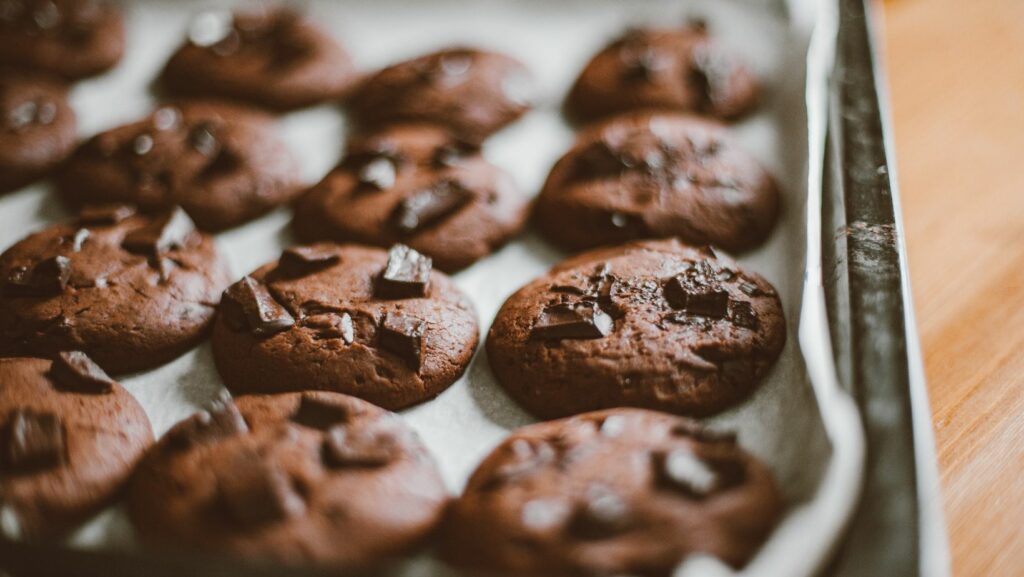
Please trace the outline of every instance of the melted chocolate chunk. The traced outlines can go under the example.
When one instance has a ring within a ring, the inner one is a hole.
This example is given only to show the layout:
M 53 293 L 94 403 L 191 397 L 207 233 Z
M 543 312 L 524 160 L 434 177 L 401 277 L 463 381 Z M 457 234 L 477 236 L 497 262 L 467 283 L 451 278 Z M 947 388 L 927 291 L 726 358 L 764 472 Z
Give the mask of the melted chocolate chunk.
M 390 248 L 386 266 L 375 283 L 375 294 L 378 298 L 389 299 L 418 298 L 427 296 L 432 266 L 432 259 L 402 244 L 397 244 Z
M 283 251 L 277 265 L 276 272 L 291 278 L 302 277 L 330 267 L 340 262 L 340 257 L 334 250 L 327 248 L 313 246 L 309 247 L 292 247 Z
M 394 186 L 397 176 L 397 168 L 393 160 L 385 156 L 379 156 L 370 161 L 360 168 L 357 176 L 360 187 L 372 188 L 379 191 L 389 189 Z
M 423 229 L 450 216 L 472 200 L 474 194 L 453 180 L 445 179 L 437 182 L 432 186 L 416 192 L 399 202 L 392 215 L 392 222 L 402 233 L 410 234 Z
M 267 336 L 289 329 L 295 324 L 294 318 L 282 305 L 278 303 L 263 284 L 247 275 L 224 291 L 221 303 L 221 310 L 229 327 L 237 331 L 246 330 L 256 335 Z
M 256 451 L 245 451 L 233 456 L 218 477 L 218 492 L 230 518 L 243 527 L 254 527 L 282 521 L 304 513 L 306 508 L 305 502 L 292 485 L 288 475 L 279 468 L 267 462 Z
M 103 205 L 89 206 L 82 208 L 78 215 L 78 223 L 82 225 L 111 225 L 116 224 L 136 214 L 136 210 L 130 206 L 113 204 L 115 205 Z
M 364 431 L 349 430 L 342 426 L 336 426 L 329 430 L 323 442 L 322 455 L 325 464 L 331 468 L 362 467 L 369 468 L 385 466 L 394 459 L 397 453 L 396 440 L 390 431 L 369 429 Z
M 66 450 L 65 429 L 58 416 L 48 412 L 36 412 L 26 409 L 18 409 L 9 416 L 6 429 L 6 437 L 3 449 L 4 468 L 17 473 L 32 473 L 55 468 L 65 463 L 67 459 Z
M 123 247 L 130 252 L 152 256 L 159 256 L 169 251 L 184 247 L 196 230 L 194 222 L 179 206 L 156 218 L 151 223 L 127 233 L 122 243 Z
M 744 328 L 756 330 L 758 326 L 757 316 L 750 302 L 732 301 L 729 304 L 729 320 L 735 325 Z
M 666 283 L 664 287 L 664 295 L 670 306 L 676 309 L 680 309 L 689 314 L 715 318 L 722 318 L 726 317 L 729 301 L 728 292 L 722 289 L 717 278 L 717 272 L 709 261 L 700 261 L 682 273 L 670 279 Z
M 40 261 L 30 268 L 23 267 L 15 268 L 9 273 L 3 288 L 5 295 L 23 297 L 43 297 L 61 294 L 67 287 L 71 271 L 71 260 L 65 256 L 55 256 Z
M 59 388 L 70 391 L 91 394 L 106 394 L 112 392 L 116 383 L 106 372 L 83 352 L 79 351 L 66 351 L 57 354 L 54 359 L 49 373 L 50 377 Z
M 351 415 L 347 406 L 337 403 L 330 402 L 311 395 L 303 395 L 296 411 L 291 420 L 301 425 L 318 430 L 327 430 L 337 425 L 346 423 Z
M 171 447 L 175 449 L 185 449 L 195 445 L 212 443 L 222 439 L 249 432 L 249 427 L 235 405 L 229 398 L 218 402 L 208 410 L 201 411 L 184 421 L 176 425 L 166 434 Z
M 628 530 L 631 524 L 631 516 L 628 504 L 618 495 L 610 490 L 601 488 L 595 488 L 589 491 L 584 501 L 575 511 L 567 527 L 571 535 L 584 540 L 599 540 L 609 538 L 620 534 Z
M 378 333 L 379 344 L 380 348 L 397 356 L 410 368 L 418 372 L 422 364 L 423 358 L 424 335 L 426 330 L 426 325 L 425 321 L 388 312 L 383 318 Z
M 315 338 L 320 339 L 335 339 L 339 338 L 343 339 L 346 344 L 353 344 L 355 335 L 354 324 L 349 313 L 343 313 L 339 314 L 332 312 L 326 312 L 309 316 L 303 319 L 303 326 L 316 332 Z
M 560 303 L 547 306 L 535 322 L 530 334 L 531 339 L 548 340 L 571 339 L 593 339 L 605 337 L 612 331 L 614 322 L 612 318 L 602 310 L 595 302 L 580 302 L 578 303 Z

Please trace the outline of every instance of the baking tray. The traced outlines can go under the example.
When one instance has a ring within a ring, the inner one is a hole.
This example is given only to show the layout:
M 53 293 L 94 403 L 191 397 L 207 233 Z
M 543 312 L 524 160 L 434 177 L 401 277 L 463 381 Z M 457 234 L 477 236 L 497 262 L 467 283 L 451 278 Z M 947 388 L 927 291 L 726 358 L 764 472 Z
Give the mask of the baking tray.
M 810 261 L 804 290 L 820 291 L 822 315 L 802 314 L 799 338 L 803 347 L 829 346 L 830 361 L 807 367 L 840 381 L 856 401 L 865 431 L 863 494 L 844 539 L 837 543 L 834 558 L 822 574 L 847 575 L 943 575 L 949 571 L 939 509 L 929 415 L 907 287 L 895 185 L 887 158 L 888 133 L 865 7 L 859 0 L 842 0 L 838 4 L 838 17 L 816 32 L 818 44 L 828 44 L 837 38 L 833 81 L 819 96 L 827 101 L 829 113 L 822 127 L 823 164 L 809 167 L 822 186 L 810 191 L 808 209 L 820 212 L 819 226 L 808 239 Z M 318 575 L 317 571 L 243 564 L 232 560 L 177 553 L 75 549 L 43 544 L 19 544 L 0 539 L 0 569 L 15 575 L 93 576 L 130 575 Z M 784 12 L 797 2 L 759 2 Z M 409 573 L 408 566 L 378 570 L 374 574 Z M 411 572 L 417 575 L 434 574 L 422 561 Z M 809 319 L 827 320 L 826 327 L 806 326 Z M 818 63 L 831 68 L 832 59 Z

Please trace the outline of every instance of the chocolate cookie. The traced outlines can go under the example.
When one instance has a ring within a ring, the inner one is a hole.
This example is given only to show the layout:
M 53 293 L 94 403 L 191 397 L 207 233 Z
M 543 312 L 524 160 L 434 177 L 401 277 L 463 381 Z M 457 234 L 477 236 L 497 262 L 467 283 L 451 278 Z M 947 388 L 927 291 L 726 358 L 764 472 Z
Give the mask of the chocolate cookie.
M 780 519 L 784 500 L 767 466 L 737 446 L 734 437 L 704 430 L 695 422 L 657 412 L 634 409 L 615 409 L 529 426 L 515 432 L 487 457 L 470 479 L 464 493 L 451 508 L 444 532 L 444 555 L 455 564 L 490 574 L 539 576 L 614 575 L 668 576 L 690 554 L 709 554 L 738 569 L 752 558 Z
M 677 28 L 641 28 L 631 30 L 602 50 L 588 63 L 568 95 L 565 107 L 567 113 L 574 121 L 585 122 L 632 110 L 653 109 L 685 111 L 728 119 L 736 118 L 752 110 L 757 102 L 759 91 L 757 80 L 741 61 L 709 36 L 705 25 L 701 22 L 693 22 Z
M 76 122 L 75 115 L 67 102 L 65 88 L 45 80 L 0 70 L 0 193 L 17 189 L 29 184 L 50 172 L 71 152 L 75 144 Z
M 388 409 L 396 410 L 432 398 L 451 385 L 465 371 L 478 342 L 478 324 L 471 302 L 446 275 L 431 270 L 431 260 L 402 245 L 387 251 L 351 245 L 320 244 L 284 250 L 279 261 L 264 266 L 225 290 L 213 335 L 213 351 L 217 367 L 228 388 L 237 393 L 263 393 L 302 390 L 328 390 L 351 394 Z
M 58 178 L 58 193 L 74 206 L 113 203 L 137 204 L 144 212 L 162 211 L 180 205 L 203 230 L 218 231 L 244 223 L 288 202 L 301 191 L 298 164 L 274 133 L 269 118 L 249 110 L 210 103 L 189 103 L 161 108 L 145 119 L 98 134 L 83 144 L 74 154 Z
M 191 97 L 219 97 L 248 102 L 279 110 L 290 110 L 326 101 L 339 99 L 354 81 L 356 74 L 349 56 L 331 37 L 317 26 L 290 9 L 276 7 L 235 12 L 223 11 L 209 11 L 196 16 L 189 28 L 187 40 L 170 59 L 161 75 L 162 85 L 172 94 Z
M 490 254 L 522 229 L 528 214 L 529 199 L 515 184 L 508 174 L 485 160 L 476 148 L 453 139 L 442 129 L 425 125 L 401 125 L 351 143 L 348 155 L 341 164 L 301 198 L 296 207 L 294 229 L 298 237 L 308 242 L 327 239 L 343 242 L 356 242 L 386 247 L 401 242 L 431 257 L 438 269 L 455 272 Z
M 121 58 L 124 51 L 125 37 L 123 18 L 119 10 L 113 3 L 101 0 L 4 0 L 0 5 L 0 65 L 16 67 L 35 73 L 47 73 L 73 80 L 98 74 L 112 68 Z
M 360 567 L 407 552 L 422 543 L 440 519 L 449 498 L 438 469 L 415 433 L 394 415 L 361 400 L 335 393 L 313 392 L 239 398 L 236 405 L 229 400 L 178 424 L 145 456 L 130 484 L 128 510 L 135 526 L 147 540 L 236 555 L 249 559 L 268 559 L 280 562 L 326 565 L 339 568 Z
M 554 166 L 539 196 L 535 212 L 541 230 L 549 240 L 570 251 L 638 239 L 676 236 L 695 244 L 712 244 L 735 252 L 750 249 L 763 242 L 771 232 L 779 213 L 780 195 L 772 177 L 745 151 L 726 128 L 711 121 L 670 113 L 640 113 L 612 119 L 583 131 L 572 148 Z
M 780 354 L 785 341 L 785 322 L 778 294 L 766 280 L 707 248 L 694 248 L 673 240 L 640 242 L 590 252 L 565 261 L 512 295 L 502 306 L 490 330 L 487 342 L 488 361 L 499 382 L 525 409 L 542 418 L 554 418 L 608 407 L 635 406 L 691 415 L 708 415 L 724 410 L 749 395 Z
M 524 65 L 512 58 L 501 54 L 467 48 L 451 48 L 392 65 L 371 76 L 355 89 L 348 103 L 358 125 L 365 130 L 374 130 L 389 124 L 412 122 L 427 122 L 445 127 L 459 138 L 478 144 L 496 131 L 522 116 L 531 106 L 532 79 Z
M 72 529 L 109 504 L 123 487 L 138 459 L 153 440 L 151 425 L 143 409 L 127 391 L 114 381 L 81 352 L 61 352 L 52 361 L 32 358 L 0 359 L 0 521 L 0 532 L 11 538 L 35 539 L 56 537 Z
M 76 222 L 55 225 L 24 238 L 0 256 L 0 355 L 48 355 L 65 350 L 83 350 L 109 372 L 123 373 L 152 368 L 172 359 L 199 343 L 212 321 L 220 293 L 229 282 L 229 276 L 211 238 L 196 231 L 187 215 L 179 209 L 153 217 L 133 216 L 131 210 L 123 207 L 103 207 L 84 210 Z

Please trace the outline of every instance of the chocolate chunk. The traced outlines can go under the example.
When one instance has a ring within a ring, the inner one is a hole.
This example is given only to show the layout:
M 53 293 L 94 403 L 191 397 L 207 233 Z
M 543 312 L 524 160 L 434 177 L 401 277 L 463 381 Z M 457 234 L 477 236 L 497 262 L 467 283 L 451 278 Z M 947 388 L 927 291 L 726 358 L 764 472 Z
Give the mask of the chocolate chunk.
M 681 419 L 671 427 L 670 434 L 677 437 L 688 437 L 706 443 L 721 443 L 735 445 L 737 441 L 737 437 L 736 432 L 716 430 L 703 426 L 696 422 L 688 419 Z
M 283 251 L 275 271 L 290 278 L 302 277 L 324 269 L 340 262 L 340 257 L 335 250 L 322 247 L 311 246 L 307 247 L 292 247 Z
M 59 388 L 75 392 L 93 394 L 104 394 L 112 392 L 115 382 L 106 372 L 83 352 L 79 351 L 65 351 L 57 354 L 54 359 L 49 373 L 50 377 Z
M 132 253 L 154 256 L 158 256 L 168 251 L 183 247 L 196 230 L 194 222 L 179 206 L 156 218 L 150 223 L 132 231 L 125 236 L 122 244 L 125 249 Z
M 543 440 L 516 439 L 507 446 L 507 450 L 512 453 L 512 458 L 495 469 L 490 477 L 482 483 L 482 490 L 492 490 L 526 476 L 539 469 L 544 465 L 553 462 L 557 457 L 557 452 L 551 444 Z
M 602 310 L 595 302 L 581 302 L 579 303 L 560 303 L 547 306 L 535 322 L 530 334 L 531 338 L 547 340 L 568 339 L 592 339 L 605 337 L 611 332 L 614 323 L 612 318 Z
M 206 122 L 201 122 L 192 128 L 189 133 L 187 139 L 190 147 L 204 156 L 212 157 L 219 150 L 220 146 L 215 135 L 216 127 L 212 123 Z
M 340 338 L 344 340 L 346 344 L 350 344 L 354 342 L 354 324 L 351 317 L 348 313 L 343 313 L 339 314 L 331 312 L 326 312 L 312 315 L 305 318 L 302 322 L 304 327 L 308 328 L 316 332 L 316 339 L 335 339 Z
M 195 445 L 211 443 L 219 440 L 248 432 L 249 427 L 233 402 L 229 398 L 218 402 L 208 410 L 201 411 L 184 421 L 174 426 L 167 434 L 168 441 L 172 448 L 179 449 L 186 449 Z
M 30 268 L 23 267 L 15 268 L 9 273 L 4 286 L 4 293 L 10 296 L 33 297 L 40 297 L 56 295 L 62 293 L 67 287 L 71 271 L 71 260 L 65 256 L 54 256 L 38 262 Z
M 237 331 L 247 330 L 255 335 L 268 336 L 291 328 L 295 323 L 294 319 L 288 311 L 276 301 L 264 285 L 247 275 L 224 291 L 220 307 L 226 321 L 231 328 Z
M 744 280 L 739 283 L 739 289 L 743 292 L 749 296 L 758 296 L 762 294 L 760 288 L 755 284 L 751 282 Z
M 681 493 L 689 498 L 698 500 L 737 485 L 745 478 L 745 471 L 742 462 L 726 455 L 710 455 L 704 458 L 687 449 L 680 448 L 667 452 L 656 452 L 652 456 L 656 480 L 659 486 Z
M 392 220 L 395 226 L 403 233 L 410 234 L 418 231 L 449 216 L 461 208 L 473 198 L 473 193 L 454 181 L 445 178 L 432 186 L 419 191 L 404 199 L 397 205 L 392 215 Z
M 397 356 L 412 369 L 418 372 L 422 363 L 424 339 L 427 324 L 421 320 L 392 313 L 387 313 L 382 320 L 378 333 L 379 344 L 380 348 Z
M 342 426 L 336 426 L 329 430 L 324 440 L 322 448 L 322 457 L 326 465 L 333 468 L 356 467 L 380 467 L 386 465 L 394 459 L 397 453 L 396 440 L 390 431 L 369 429 L 364 431 L 350 430 Z
M 701 261 L 681 274 L 669 279 L 664 288 L 664 295 L 670 306 L 676 309 L 680 309 L 690 314 L 714 318 L 722 318 L 726 316 L 729 301 L 728 292 L 722 289 L 716 277 L 717 273 L 707 261 Z
M 436 149 L 431 159 L 431 164 L 436 168 L 450 168 L 459 165 L 464 159 L 468 155 L 476 152 L 477 148 L 469 143 L 463 142 L 455 142 L 446 144 Z
M 730 57 L 719 51 L 714 50 L 707 44 L 698 44 L 691 53 L 691 64 L 689 69 L 688 80 L 694 91 L 700 96 L 695 108 L 699 111 L 711 111 L 720 99 L 720 95 L 727 88 L 728 80 L 736 65 Z
M 656 49 L 649 46 L 638 50 L 631 47 L 625 49 L 622 57 L 624 62 L 623 75 L 628 80 L 635 80 L 648 81 L 653 79 L 658 73 L 668 69 L 671 65 L 671 59 Z
M 305 502 L 292 485 L 288 475 L 279 468 L 265 461 L 257 452 L 249 450 L 239 453 L 224 464 L 224 469 L 217 475 L 219 495 L 231 519 L 244 527 L 253 527 L 281 521 L 303 514 L 306 508 Z
M 756 330 L 758 325 L 757 316 L 750 302 L 732 301 L 729 304 L 729 319 L 734 325 L 749 329 Z
M 111 225 L 116 224 L 136 214 L 135 209 L 129 206 L 113 204 L 115 205 L 108 205 L 86 206 L 78 213 L 78 223 L 82 225 Z
M 383 155 L 372 160 L 360 169 L 357 176 L 360 185 L 378 190 L 387 190 L 395 185 L 397 174 L 397 170 L 393 160 Z
M 72 249 L 75 252 L 80 252 L 84 244 L 91 234 L 89 230 L 85 228 L 82 228 L 77 230 L 71 239 Z
M 396 244 L 389 250 L 387 265 L 380 275 L 375 285 L 375 297 L 387 299 L 419 298 L 427 296 L 432 266 L 432 259 L 402 244 Z
M 31 473 L 54 468 L 64 464 L 67 458 L 66 453 L 65 429 L 58 416 L 48 412 L 36 412 L 26 409 L 18 409 L 9 416 L 3 455 L 4 467 L 16 473 Z
M 607 488 L 593 488 L 588 493 L 585 500 L 575 511 L 568 525 L 569 532 L 575 537 L 586 540 L 600 540 L 618 535 L 628 530 L 631 524 L 631 516 L 628 504 L 617 494 Z
M 336 425 L 346 423 L 350 416 L 348 407 L 344 405 L 327 401 L 312 395 L 303 395 L 296 411 L 290 420 L 304 426 L 320 430 L 327 430 Z

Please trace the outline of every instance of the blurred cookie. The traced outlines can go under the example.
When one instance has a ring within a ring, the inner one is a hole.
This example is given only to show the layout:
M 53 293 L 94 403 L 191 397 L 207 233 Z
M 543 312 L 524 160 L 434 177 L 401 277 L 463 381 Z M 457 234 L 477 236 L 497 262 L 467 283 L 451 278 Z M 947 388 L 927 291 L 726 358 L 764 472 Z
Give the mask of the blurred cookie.
M 200 342 L 213 319 L 219 295 L 230 279 L 211 238 L 196 231 L 189 217 L 179 209 L 152 217 L 136 216 L 123 207 L 104 207 L 85 210 L 76 222 L 53 225 L 16 243 L 0 256 L 0 355 L 50 355 L 63 350 L 83 350 L 106 370 L 117 374 L 153 368 L 174 358 Z
M 732 120 L 752 110 L 756 104 L 760 90 L 756 79 L 741 61 L 712 38 L 701 21 L 674 28 L 639 28 L 631 30 L 598 53 L 587 65 L 570 91 L 565 104 L 566 113 L 576 122 L 586 122 L 632 110 L 651 109 L 683 111 Z
M 478 323 L 472 303 L 446 275 L 432 270 L 430 259 L 402 245 L 388 251 L 351 245 L 320 244 L 284 250 L 279 261 L 265 265 L 225 290 L 212 338 L 215 363 L 228 388 L 236 394 L 312 390 L 330 390 L 356 396 L 393 411 L 433 398 L 457 380 L 466 369 L 478 342 Z
M 142 408 L 127 391 L 111 379 L 82 352 L 61 352 L 52 361 L 34 358 L 0 359 L 0 519 L 0 532 L 13 539 L 56 538 L 71 530 L 112 502 L 121 490 L 142 453 L 154 441 L 150 423 Z
M 693 244 L 711 244 L 734 252 L 753 248 L 766 240 L 779 215 L 780 196 L 773 178 L 740 145 L 727 128 L 711 121 L 670 113 L 639 113 L 621 116 L 593 126 L 581 132 L 572 148 L 555 164 L 537 200 L 536 215 L 541 230 L 549 240 L 570 251 L 640 239 L 677 236 Z
M 426 125 L 400 125 L 351 142 L 347 157 L 317 185 L 307 192 L 296 205 L 294 232 L 305 241 L 328 240 L 363 243 L 386 247 L 401 242 L 431 257 L 438 268 L 447 272 L 455 272 L 490 254 L 523 229 L 528 213 L 529 199 L 505 172 L 483 159 L 478 149 L 451 138 L 443 129 Z
M 709 249 L 694 248 L 673 240 L 640 242 L 589 252 L 567 260 L 513 294 L 502 306 L 490 330 L 486 344 L 490 365 L 499 382 L 517 402 L 539 418 L 554 418 L 608 407 L 633 406 L 699 416 L 714 414 L 738 403 L 753 391 L 781 353 L 787 332 L 779 297 L 768 281 Z
M 31 183 L 51 172 L 70 154 L 75 145 L 76 123 L 75 115 L 67 102 L 65 88 L 51 82 L 0 69 L 0 193 L 18 189 Z
M 146 541 L 182 546 L 245 558 L 345 568 L 362 567 L 408 552 L 425 540 L 440 519 L 449 498 L 437 468 L 416 434 L 394 415 L 358 399 L 332 392 L 239 397 L 234 405 L 230 400 L 179 423 L 145 456 L 130 484 L 128 503 L 129 516 Z
M 73 206 L 120 203 L 138 206 L 144 212 L 162 211 L 180 205 L 203 230 L 217 231 L 240 225 L 288 202 L 301 191 L 298 164 L 275 133 L 269 118 L 250 110 L 217 104 L 193 102 L 160 108 L 144 119 L 100 133 L 81 145 L 58 176 L 58 193 Z
M 451 48 L 392 65 L 370 76 L 355 89 L 347 104 L 359 128 L 370 131 L 389 124 L 413 122 L 425 122 L 445 127 L 457 137 L 477 145 L 490 135 L 518 118 L 531 108 L 532 80 L 525 66 L 513 58 L 497 53 L 467 48 Z
M 737 446 L 733 437 L 704 430 L 694 422 L 662 413 L 635 409 L 617 409 L 532 425 L 514 432 L 485 459 L 470 479 L 463 495 L 452 505 L 443 534 L 443 555 L 456 565 L 488 574 L 549 577 L 572 575 L 638 575 L 666 577 L 691 554 L 713 555 L 734 568 L 741 568 L 755 555 L 782 515 L 784 500 L 767 466 Z
M 349 55 L 338 43 L 311 21 L 287 8 L 274 7 L 231 12 L 225 10 L 204 12 L 194 18 L 185 42 L 171 58 L 162 72 L 162 85 L 173 95 L 191 97 L 216 97 L 242 101 L 278 110 L 290 110 L 341 98 L 357 76 Z
M 115 4 L 104 0 L 4 0 L 0 5 L 0 65 L 15 67 L 33 73 L 46 73 L 73 80 L 95 75 L 112 68 L 122 57 L 125 45 L 125 34 L 123 16 Z

